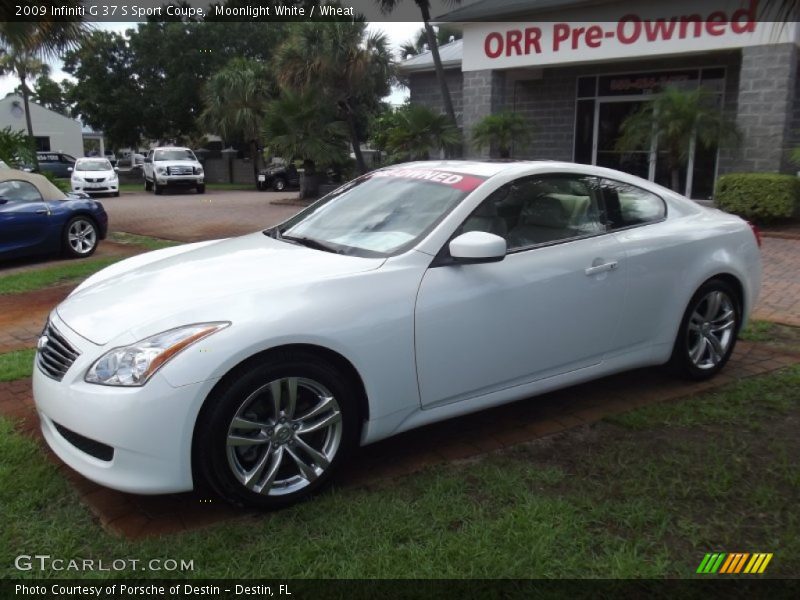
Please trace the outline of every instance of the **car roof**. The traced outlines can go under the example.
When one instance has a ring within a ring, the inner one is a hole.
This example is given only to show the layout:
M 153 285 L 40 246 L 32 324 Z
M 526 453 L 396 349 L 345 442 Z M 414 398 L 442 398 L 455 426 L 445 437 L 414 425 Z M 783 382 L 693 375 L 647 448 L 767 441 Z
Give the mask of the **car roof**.
M 12 180 L 20 180 L 33 184 L 45 200 L 58 200 L 66 198 L 65 194 L 45 177 L 35 173 L 31 173 L 14 169 L 2 169 L 0 172 L 0 182 Z
M 191 151 L 191 149 L 187 147 L 167 146 L 161 146 L 163 147 L 159 147 L 153 148 L 154 151 L 163 150 L 187 150 Z

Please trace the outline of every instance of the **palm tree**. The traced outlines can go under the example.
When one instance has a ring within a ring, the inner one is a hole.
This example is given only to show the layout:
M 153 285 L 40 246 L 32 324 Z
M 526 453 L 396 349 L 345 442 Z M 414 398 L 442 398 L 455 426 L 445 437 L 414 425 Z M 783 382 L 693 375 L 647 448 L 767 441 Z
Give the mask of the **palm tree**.
M 0 132 L 0 160 L 4 161 L 9 165 L 15 168 L 20 164 L 27 164 L 34 160 L 35 153 L 32 140 L 21 131 L 14 131 L 9 127 L 5 127 Z
M 45 76 L 49 74 L 49 67 L 28 50 L 19 50 L 10 46 L 0 57 L 0 75 L 12 74 L 20 80 L 20 89 L 23 100 L 28 137 L 33 138 L 33 129 L 29 106 L 31 91 L 27 82 L 40 76 Z
M 405 43 L 400 46 L 400 58 L 404 59 L 409 56 L 415 56 L 420 54 L 428 49 L 427 32 L 425 28 L 421 28 L 415 36 L 413 40 Z M 454 28 L 441 25 L 436 29 L 436 40 L 439 47 L 450 42 L 451 38 L 457 40 L 462 38 L 462 32 Z
M 473 130 L 473 141 L 478 149 L 497 147 L 500 158 L 510 158 L 512 148 L 515 143 L 525 143 L 530 139 L 532 131 L 531 125 L 518 113 L 507 111 L 487 116 L 477 123 Z
M 732 145 L 738 142 L 740 135 L 734 121 L 727 117 L 717 105 L 712 95 L 702 87 L 688 91 L 671 86 L 664 89 L 654 100 L 647 102 L 637 111 L 626 118 L 621 125 L 621 133 L 616 142 L 616 149 L 621 152 L 628 152 L 651 148 L 654 139 L 660 151 L 664 151 L 671 176 L 671 188 L 678 192 L 680 187 L 680 168 L 687 163 L 693 143 L 698 143 L 707 148 L 721 144 Z
M 254 181 L 258 180 L 259 166 L 259 150 L 262 124 L 267 113 L 267 106 L 272 94 L 269 76 L 266 66 L 259 62 L 242 58 L 234 58 L 225 67 L 210 78 L 204 89 L 204 109 L 200 116 L 200 121 L 204 126 L 218 134 L 228 141 L 236 139 L 244 140 L 250 145 L 253 162 Z
M 424 106 L 412 104 L 408 104 L 397 110 L 394 126 L 387 132 L 386 146 L 392 161 L 421 160 L 428 160 L 431 152 L 437 150 L 445 150 L 459 143 L 461 139 L 460 132 L 445 115 L 436 113 Z
M 394 66 L 386 35 L 379 33 L 368 34 L 364 22 L 308 22 L 297 25 L 287 41 L 278 52 L 276 59 L 276 70 L 279 84 L 301 93 L 313 91 L 328 98 L 337 108 L 341 117 L 347 125 L 351 144 L 360 173 L 365 173 L 367 169 L 360 147 L 361 136 L 358 125 L 371 113 L 378 109 L 380 99 L 389 93 L 394 75 Z
M 430 11 L 430 0 L 413 0 L 420 10 L 429 48 L 431 52 L 434 64 L 436 74 L 440 87 L 445 113 L 453 125 L 457 127 L 457 123 L 453 106 L 440 56 L 435 32 L 430 23 L 431 18 Z M 392 12 L 403 0 L 375 0 L 383 13 L 387 14 Z M 447 5 L 455 5 L 460 4 L 461 0 L 444 0 Z
M 326 101 L 313 91 L 298 93 L 287 89 L 282 91 L 281 95 L 268 104 L 262 130 L 268 152 L 273 155 L 282 157 L 288 162 L 298 159 L 303 160 L 304 174 L 301 185 L 300 198 L 316 197 L 318 189 L 316 170 L 316 164 L 329 164 L 342 161 L 346 153 L 347 128 L 344 122 L 336 120 Z

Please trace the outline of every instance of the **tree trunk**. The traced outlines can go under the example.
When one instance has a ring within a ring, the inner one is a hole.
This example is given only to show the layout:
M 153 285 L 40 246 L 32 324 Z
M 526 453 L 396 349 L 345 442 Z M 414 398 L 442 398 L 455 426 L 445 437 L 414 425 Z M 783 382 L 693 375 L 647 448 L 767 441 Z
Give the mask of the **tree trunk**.
M 681 193 L 680 188 L 680 169 L 674 166 L 671 170 L 671 189 L 677 193 Z
M 29 141 L 33 146 L 33 169 L 38 172 L 39 169 L 38 156 L 36 152 L 35 141 L 33 133 L 32 120 L 30 115 L 29 102 L 29 90 L 26 81 L 26 75 L 20 72 L 19 77 L 21 86 L 27 130 Z
M 345 109 L 346 117 L 350 135 L 351 143 L 360 174 L 365 174 L 368 170 L 361 151 L 360 142 L 358 138 L 358 134 L 354 116 L 347 106 Z
M 501 147 L 499 150 L 499 155 L 501 159 L 509 159 L 511 155 L 510 148 L 506 147 Z
M 303 164 L 304 170 L 303 177 L 301 178 L 300 199 L 306 199 L 317 198 L 319 191 L 319 184 L 314 161 L 306 159 Z
M 256 139 L 251 140 L 251 152 L 253 164 L 254 180 L 257 188 L 258 186 L 258 182 L 259 166 L 260 168 L 259 161 L 258 144 Z
M 432 54 L 436 75 L 439 82 L 441 92 L 445 111 L 454 126 L 457 126 L 457 123 L 444 71 L 439 53 L 437 40 L 433 28 L 430 24 L 430 14 L 427 6 L 420 6 L 429 47 Z

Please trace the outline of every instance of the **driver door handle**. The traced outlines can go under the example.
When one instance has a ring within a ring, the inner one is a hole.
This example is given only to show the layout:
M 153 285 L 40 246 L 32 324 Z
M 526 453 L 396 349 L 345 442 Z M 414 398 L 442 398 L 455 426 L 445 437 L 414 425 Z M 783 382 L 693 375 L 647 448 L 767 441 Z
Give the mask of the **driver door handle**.
M 590 267 L 585 269 L 585 275 L 590 276 L 595 275 L 603 272 L 616 270 L 618 265 L 618 261 L 611 261 L 606 263 Z
M 48 212 L 48 210 L 46 209 L 39 209 L 34 212 L 37 214 L 47 214 Z

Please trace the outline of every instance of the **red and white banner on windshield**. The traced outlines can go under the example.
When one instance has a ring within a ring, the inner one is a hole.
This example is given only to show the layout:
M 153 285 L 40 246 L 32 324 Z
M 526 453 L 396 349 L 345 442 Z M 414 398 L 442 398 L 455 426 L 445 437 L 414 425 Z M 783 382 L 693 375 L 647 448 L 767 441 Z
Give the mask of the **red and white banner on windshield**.
M 370 174 L 373 177 L 411 179 L 422 180 L 449 186 L 467 192 L 471 192 L 484 182 L 484 178 L 463 174 L 431 169 L 411 168 L 400 168 L 398 169 L 388 169 L 374 172 Z

